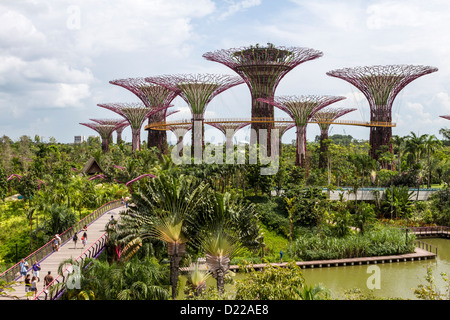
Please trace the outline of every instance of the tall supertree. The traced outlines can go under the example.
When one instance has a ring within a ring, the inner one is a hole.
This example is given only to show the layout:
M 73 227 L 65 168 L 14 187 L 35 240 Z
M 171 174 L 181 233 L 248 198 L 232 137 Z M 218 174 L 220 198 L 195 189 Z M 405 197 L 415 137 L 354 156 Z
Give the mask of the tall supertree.
M 267 146 L 269 154 L 271 149 L 270 140 L 271 135 L 270 131 L 273 126 L 272 122 L 258 122 L 258 118 L 274 118 L 274 110 L 273 106 L 262 101 L 256 99 L 260 98 L 273 99 L 275 95 L 275 91 L 279 83 L 286 74 L 294 68 L 302 63 L 321 57 L 324 54 L 320 51 L 308 48 L 298 47 L 276 47 L 269 42 L 266 47 L 254 46 L 219 50 L 214 52 L 207 52 L 202 56 L 208 60 L 218 62 L 230 68 L 242 77 L 250 89 L 251 97 L 251 110 L 252 122 L 251 131 L 254 135 L 260 129 L 266 129 L 268 132 Z M 258 134 L 251 139 L 258 142 Z
M 441 115 L 443 116 L 439 116 L 445 119 L 450 120 L 450 115 Z
M 313 121 L 317 122 L 320 128 L 321 133 L 320 138 L 319 168 L 326 168 L 326 161 L 325 156 L 328 150 L 328 146 L 324 141 L 328 139 L 329 129 L 333 121 L 334 121 L 344 115 L 357 110 L 356 108 L 326 108 L 328 109 L 323 109 L 317 112 L 313 117 Z
M 88 119 L 90 120 L 103 125 L 112 125 L 117 126 L 115 130 L 117 134 L 117 144 L 118 144 L 123 141 L 121 135 L 125 127 L 129 125 L 128 121 L 125 119 Z M 113 140 L 112 137 L 111 135 L 110 142 L 114 141 Z
M 98 132 L 102 140 L 102 149 L 103 153 L 107 153 L 109 150 L 110 139 L 111 139 L 113 133 L 117 126 L 116 125 L 106 124 L 101 124 L 94 122 L 92 123 L 80 123 L 80 124 L 90 128 Z
M 215 96 L 228 89 L 237 85 L 244 83 L 244 81 L 238 77 L 227 75 L 203 74 L 183 74 L 179 75 L 167 75 L 145 78 L 148 82 L 163 86 L 173 91 L 178 95 L 183 98 L 188 105 L 192 113 L 192 151 L 191 155 L 194 155 L 195 146 L 195 142 L 201 142 L 202 149 L 204 145 L 204 114 L 208 105 Z M 197 130 L 196 123 L 201 125 L 201 130 Z
M 370 141 L 371 149 L 370 154 L 373 159 L 378 159 L 385 146 L 392 152 L 391 138 L 393 129 L 389 126 L 382 126 L 382 123 L 388 123 L 392 121 L 392 108 L 394 100 L 400 91 L 408 84 L 414 80 L 424 75 L 436 72 L 438 69 L 434 67 L 417 65 L 389 65 L 383 66 L 378 65 L 374 66 L 369 66 L 339 69 L 327 72 L 327 75 L 345 80 L 359 89 L 365 96 L 369 102 L 371 122 L 379 122 L 381 126 L 370 126 Z
M 110 81 L 111 84 L 120 86 L 132 92 L 143 102 L 145 106 L 151 109 L 158 108 L 162 108 L 170 106 L 171 102 L 176 98 L 177 93 L 165 87 L 147 82 L 144 78 L 129 78 L 125 79 L 119 79 Z M 163 154 L 167 154 L 168 147 L 167 144 L 167 136 L 165 130 L 156 130 L 148 129 L 148 139 L 147 144 L 149 148 L 156 147 Z M 155 122 L 163 122 L 169 116 L 167 107 L 164 109 L 151 115 L 148 119 L 148 124 Z
M 111 103 L 107 104 L 98 104 L 98 106 L 105 108 L 117 113 L 125 118 L 129 122 L 132 133 L 132 151 L 141 150 L 140 135 L 141 129 L 143 124 L 146 119 L 154 113 L 161 111 L 164 108 L 155 108 L 151 109 L 147 108 L 144 104 L 138 103 Z
M 263 101 L 276 107 L 285 112 L 294 120 L 297 131 L 297 142 L 296 165 L 306 168 L 306 130 L 308 121 L 320 110 L 331 104 L 339 101 L 345 99 L 345 97 L 339 96 L 322 96 L 310 95 L 308 96 L 283 96 L 272 98 L 273 99 L 258 98 L 258 100 Z

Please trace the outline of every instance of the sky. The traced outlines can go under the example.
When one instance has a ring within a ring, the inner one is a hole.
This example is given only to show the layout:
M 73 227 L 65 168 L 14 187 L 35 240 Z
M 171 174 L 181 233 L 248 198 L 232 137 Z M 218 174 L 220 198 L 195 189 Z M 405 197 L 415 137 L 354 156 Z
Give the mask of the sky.
M 54 138 L 60 143 L 73 143 L 75 135 L 98 136 L 95 131 L 79 124 L 90 119 L 121 118 L 118 114 L 96 105 L 102 103 L 139 101 L 136 96 L 124 88 L 110 84 L 110 80 L 137 77 L 148 77 L 162 75 L 208 73 L 238 75 L 224 65 L 204 59 L 202 55 L 206 52 L 272 42 L 276 46 L 312 48 L 323 52 L 323 57 L 296 66 L 280 81 L 275 95 L 339 95 L 347 98 L 332 106 L 358 109 L 340 119 L 370 121 L 368 102 L 360 91 L 344 80 L 328 76 L 325 72 L 346 67 L 398 64 L 426 65 L 438 68 L 437 72 L 418 78 L 405 87 L 396 98 L 393 107 L 394 135 L 433 134 L 440 138 L 439 129 L 450 128 L 450 121 L 439 117 L 450 113 L 450 0 L 349 0 L 345 1 L 325 0 L 102 0 L 0 0 L 0 135 L 6 135 L 15 141 L 25 134 L 33 139 L 37 134 L 44 141 Z M 205 118 L 250 118 L 250 90 L 243 83 L 216 96 L 209 105 L 205 114 Z M 329 134 L 349 134 L 358 139 L 369 139 L 369 128 L 345 125 L 332 125 Z M 173 101 L 174 109 L 179 111 L 167 120 L 190 119 L 190 111 L 185 101 L 178 97 Z M 207 141 L 217 142 L 224 138 L 218 130 L 207 125 L 206 134 Z M 320 131 L 317 124 L 308 124 L 307 137 L 311 142 Z M 295 137 L 295 128 L 283 136 L 283 142 L 291 142 Z M 248 139 L 248 130 L 242 129 L 236 139 Z M 126 141 L 131 141 L 131 132 L 128 127 L 122 134 Z M 283 111 L 275 110 L 276 117 L 288 117 Z M 146 132 L 142 128 L 142 139 L 146 139 Z M 176 141 L 170 132 L 169 141 Z

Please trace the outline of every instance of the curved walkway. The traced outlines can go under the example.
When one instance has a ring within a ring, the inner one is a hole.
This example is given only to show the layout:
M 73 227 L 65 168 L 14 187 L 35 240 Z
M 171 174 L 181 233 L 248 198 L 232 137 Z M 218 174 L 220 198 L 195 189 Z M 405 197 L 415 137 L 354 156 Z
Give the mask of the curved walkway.
M 105 226 L 112 216 L 117 219 L 120 211 L 124 211 L 125 207 L 119 205 L 119 207 L 107 211 L 90 223 L 87 227 L 87 243 L 84 247 L 80 239 L 83 233 L 82 229 L 78 231 L 78 237 L 79 239 L 75 247 L 73 240 L 69 239 L 62 243 L 58 251 L 54 251 L 39 262 L 41 267 L 40 276 L 39 274 L 40 280 L 37 284 L 37 294 L 39 295 L 44 289 L 44 278 L 47 274 L 49 270 L 54 279 L 58 277 L 58 268 L 61 262 L 72 258 L 74 260 L 83 255 L 86 250 L 94 245 L 105 233 Z M 18 285 L 13 287 L 16 292 L 10 292 L 10 295 L 15 296 L 22 300 L 25 299 L 34 299 L 34 296 L 27 297 L 26 295 L 24 283 L 20 282 L 21 278 L 16 278 Z M 9 300 L 13 298 L 0 297 L 0 300 Z M 32 275 L 31 266 L 30 264 L 28 274 Z

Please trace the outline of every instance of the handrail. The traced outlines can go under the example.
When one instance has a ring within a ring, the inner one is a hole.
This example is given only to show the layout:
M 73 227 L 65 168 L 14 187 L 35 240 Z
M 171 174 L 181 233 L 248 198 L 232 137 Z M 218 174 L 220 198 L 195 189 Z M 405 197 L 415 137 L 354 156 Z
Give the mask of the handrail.
M 80 259 L 84 259 L 88 258 L 97 257 L 103 250 L 106 244 L 106 241 L 108 236 L 106 232 L 101 236 L 88 248 L 75 259 L 76 262 Z M 67 281 L 68 269 L 72 266 L 70 265 L 63 270 L 62 274 L 58 275 L 50 284 L 42 289 L 42 291 L 37 294 L 34 300 L 42 300 L 39 298 L 42 294 L 45 296 L 44 300 L 47 300 L 49 296 L 48 288 L 51 288 L 55 284 L 64 283 Z M 59 291 L 51 292 L 50 300 L 56 299 L 62 295 L 66 289 L 63 287 Z
M 85 225 L 89 225 L 101 215 L 107 211 L 119 207 L 121 204 L 121 200 L 114 200 L 105 204 L 99 208 L 95 210 L 87 216 L 79 221 L 75 226 L 71 227 L 59 235 L 61 239 L 61 245 L 71 239 L 76 231 L 73 230 L 79 230 Z M 24 259 L 28 264 L 31 267 L 35 261 L 41 262 L 43 260 L 49 255 L 53 253 L 54 249 L 52 245 L 53 241 L 52 239 L 43 246 L 32 253 L 25 258 Z M 18 262 L 0 275 L 0 280 L 4 279 L 7 283 L 13 281 L 18 278 L 16 276 L 20 271 L 20 262 Z
M 435 246 L 420 240 L 415 240 L 415 242 L 414 242 L 416 246 L 429 252 L 437 254 L 438 249 L 437 246 Z

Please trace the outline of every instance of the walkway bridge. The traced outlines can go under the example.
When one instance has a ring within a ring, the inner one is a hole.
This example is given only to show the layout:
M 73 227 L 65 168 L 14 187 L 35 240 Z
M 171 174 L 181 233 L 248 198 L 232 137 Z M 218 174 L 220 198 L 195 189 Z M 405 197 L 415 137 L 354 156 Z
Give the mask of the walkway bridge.
M 7 282 L 14 282 L 18 285 L 12 286 L 15 291 L 8 294 L 19 299 L 29 299 L 46 300 L 57 299 L 64 292 L 51 292 L 44 287 L 44 278 L 50 270 L 54 280 L 50 286 L 67 281 L 68 269 L 64 270 L 63 275 L 58 275 L 58 268 L 61 262 L 70 259 L 77 260 L 89 258 L 97 258 L 104 249 L 107 239 L 107 235 L 105 231 L 105 227 L 112 215 L 117 220 L 120 211 L 125 210 L 120 200 L 115 200 L 104 205 L 93 212 L 78 222 L 78 224 L 59 235 L 61 239 L 61 244 L 58 251 L 54 251 L 51 241 L 24 259 L 28 263 L 29 273 L 32 277 L 32 271 L 31 267 L 36 260 L 41 265 L 40 280 L 37 284 L 37 292 L 36 297 L 32 296 L 27 297 L 26 295 L 24 283 L 21 282 L 19 262 L 0 275 L 0 280 L 4 280 Z M 85 225 L 87 226 L 87 243 L 85 247 L 80 240 L 83 232 L 82 230 Z M 72 240 L 75 231 L 78 235 L 78 241 L 75 248 L 74 242 Z M 0 300 L 9 300 L 14 298 L 0 297 Z

